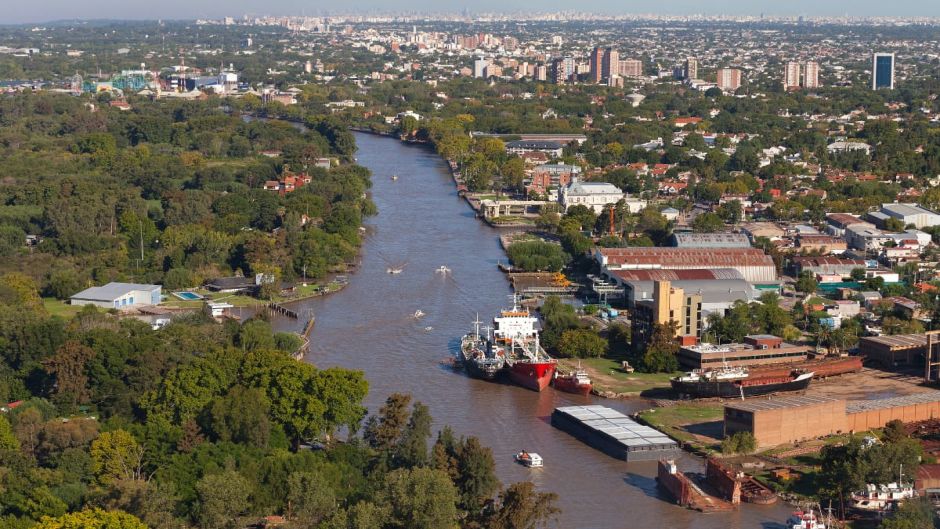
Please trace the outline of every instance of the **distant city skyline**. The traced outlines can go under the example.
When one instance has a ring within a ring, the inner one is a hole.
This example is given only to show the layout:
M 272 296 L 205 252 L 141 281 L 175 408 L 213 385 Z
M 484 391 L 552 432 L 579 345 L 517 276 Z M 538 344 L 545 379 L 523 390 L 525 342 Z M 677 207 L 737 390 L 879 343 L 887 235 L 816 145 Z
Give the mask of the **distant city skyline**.
M 300 15 L 321 16 L 329 14 L 387 13 L 391 10 L 443 13 L 459 12 L 468 7 L 474 13 L 534 10 L 541 13 L 566 10 L 610 15 L 625 14 L 683 15 L 778 16 L 837 17 L 940 17 L 940 2 L 925 2 L 921 0 L 896 0 L 890 3 L 879 0 L 858 0 L 850 4 L 801 0 L 785 2 L 766 0 L 714 0 L 707 2 L 692 0 L 670 0 L 657 4 L 635 0 L 589 0 L 578 2 L 519 0 L 479 0 L 471 5 L 452 1 L 410 0 L 394 4 L 377 0 L 362 0 L 346 5 L 318 0 L 270 0 L 261 4 L 252 0 L 230 0 L 226 2 L 199 0 L 170 0 L 142 3 L 113 0 L 41 0 L 37 2 L 13 2 L 6 6 L 0 20 L 2 24 L 38 23 L 70 19 L 176 19 L 219 18 L 225 16 L 258 15 Z

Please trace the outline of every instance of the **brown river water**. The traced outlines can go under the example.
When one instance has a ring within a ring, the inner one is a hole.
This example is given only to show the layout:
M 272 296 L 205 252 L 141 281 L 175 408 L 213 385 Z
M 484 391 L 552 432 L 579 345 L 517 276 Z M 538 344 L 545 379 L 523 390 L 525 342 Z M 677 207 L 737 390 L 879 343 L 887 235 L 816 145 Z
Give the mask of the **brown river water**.
M 483 224 L 457 193 L 445 163 L 429 148 L 403 144 L 392 138 L 357 133 L 358 163 L 373 171 L 372 195 L 380 214 L 367 220 L 369 231 L 364 243 L 361 268 L 351 276 L 349 286 L 335 294 L 294 304 L 301 314 L 311 309 L 317 317 L 306 361 L 321 367 L 338 366 L 364 371 L 371 387 L 366 404 L 374 412 L 391 392 L 407 392 L 430 407 L 437 429 L 448 423 L 458 435 L 476 436 L 493 450 L 499 477 L 504 484 L 530 479 L 542 490 L 558 493 L 561 511 L 557 528 L 598 529 L 687 527 L 692 528 L 783 528 L 792 508 L 782 503 L 775 506 L 744 505 L 735 512 L 703 515 L 677 506 L 655 487 L 656 463 L 626 463 L 609 457 L 551 426 L 548 419 L 555 406 L 597 403 L 628 413 L 651 407 L 645 400 L 611 400 L 560 393 L 550 388 L 540 394 L 520 387 L 475 380 L 449 367 L 461 337 L 478 313 L 482 321 L 490 321 L 498 309 L 511 305 L 511 288 L 496 264 L 507 259 L 498 241 L 498 231 Z M 540 453 L 546 461 L 543 469 L 528 469 L 514 463 L 512 455 L 523 449 Z M 703 471 L 702 461 L 687 455 L 678 462 L 681 470 Z M 279 319 L 275 325 L 282 330 L 299 331 L 304 321 Z M 443 264 L 453 271 L 445 276 L 435 271 Z M 404 267 L 401 274 L 389 275 L 388 267 Z M 427 314 L 417 321 L 413 316 L 417 309 Z

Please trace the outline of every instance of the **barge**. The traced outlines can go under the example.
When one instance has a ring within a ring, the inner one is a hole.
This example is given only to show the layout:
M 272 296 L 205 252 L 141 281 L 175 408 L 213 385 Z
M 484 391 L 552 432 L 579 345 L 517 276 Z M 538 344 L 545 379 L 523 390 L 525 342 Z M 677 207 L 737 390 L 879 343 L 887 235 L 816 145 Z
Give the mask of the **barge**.
M 618 411 L 598 405 L 572 406 L 556 408 L 551 417 L 551 425 L 565 431 L 581 441 L 615 458 L 627 461 L 655 461 L 677 455 L 679 447 L 675 441 L 659 431 L 636 422 Z

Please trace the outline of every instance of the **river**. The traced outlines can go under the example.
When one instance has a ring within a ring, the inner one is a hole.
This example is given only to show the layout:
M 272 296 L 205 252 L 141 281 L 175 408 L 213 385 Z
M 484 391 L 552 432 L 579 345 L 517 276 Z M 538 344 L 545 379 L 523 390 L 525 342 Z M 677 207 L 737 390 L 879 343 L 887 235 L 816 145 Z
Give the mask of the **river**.
M 364 371 L 371 387 L 366 404 L 374 412 L 391 392 L 407 392 L 430 407 L 437 429 L 448 423 L 458 435 L 476 436 L 493 450 L 499 478 L 505 483 L 531 479 L 541 490 L 558 493 L 561 512 L 557 527 L 582 529 L 686 527 L 693 528 L 781 528 L 790 510 L 787 506 L 744 506 L 734 513 L 702 515 L 676 506 L 658 492 L 654 480 L 656 463 L 626 463 L 606 456 L 550 425 L 549 416 L 556 406 L 596 402 L 628 413 L 650 406 L 642 399 L 619 401 L 570 395 L 549 389 L 539 394 L 519 387 L 473 380 L 447 365 L 476 315 L 488 322 L 497 310 L 511 304 L 511 288 L 496 264 L 506 258 L 498 242 L 498 232 L 475 219 L 473 211 L 458 196 L 445 164 L 431 149 L 403 144 L 392 138 L 357 133 L 358 163 L 373 171 L 372 195 L 380 214 L 369 219 L 360 268 L 350 279 L 350 285 L 339 293 L 298 303 L 300 310 L 313 309 L 317 319 L 306 361 L 322 367 L 337 366 Z M 513 454 L 523 449 L 539 452 L 545 459 L 545 468 L 532 470 L 513 463 Z M 700 461 L 684 455 L 679 468 L 690 470 L 703 468 Z M 277 326 L 296 331 L 301 324 L 281 319 Z M 388 275 L 389 266 L 404 266 L 401 275 Z M 445 276 L 434 271 L 443 264 L 453 271 Z M 418 321 L 412 315 L 419 309 L 427 314 Z

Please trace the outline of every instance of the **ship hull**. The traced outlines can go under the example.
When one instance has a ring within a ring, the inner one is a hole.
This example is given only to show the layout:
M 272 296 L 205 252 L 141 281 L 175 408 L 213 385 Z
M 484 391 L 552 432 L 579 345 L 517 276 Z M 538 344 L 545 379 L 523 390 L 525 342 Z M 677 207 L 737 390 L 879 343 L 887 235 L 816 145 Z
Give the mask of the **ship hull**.
M 555 389 L 566 392 L 586 396 L 590 394 L 593 388 L 592 384 L 581 384 L 569 378 L 559 376 L 555 378 L 552 383 Z
M 556 365 L 552 362 L 516 362 L 508 368 L 509 377 L 512 382 L 523 387 L 539 392 L 545 389 L 550 383 L 554 375 Z
M 809 385 L 812 377 L 803 379 L 793 379 L 779 382 L 770 380 L 765 383 L 754 381 L 742 384 L 741 381 L 713 381 L 693 382 L 672 380 L 671 384 L 674 391 L 679 394 L 696 398 L 712 398 L 719 397 L 732 398 L 761 396 L 775 393 L 805 390 Z
M 495 380 L 501 376 L 502 369 L 496 366 L 490 365 L 481 365 L 472 360 L 464 360 L 463 363 L 464 368 L 467 374 L 473 378 L 485 380 Z

